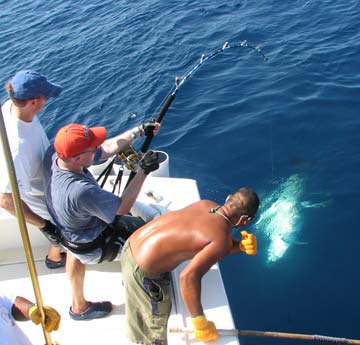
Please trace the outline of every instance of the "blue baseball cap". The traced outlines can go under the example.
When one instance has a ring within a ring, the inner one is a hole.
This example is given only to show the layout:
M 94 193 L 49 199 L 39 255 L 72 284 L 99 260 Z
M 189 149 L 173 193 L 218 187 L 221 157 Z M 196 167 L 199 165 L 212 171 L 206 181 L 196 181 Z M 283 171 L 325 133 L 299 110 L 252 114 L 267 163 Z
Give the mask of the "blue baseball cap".
M 11 95 L 16 98 L 21 99 L 30 99 L 35 98 L 40 96 L 44 96 L 47 98 L 51 98 L 56 97 L 60 95 L 62 89 L 59 85 L 49 82 L 46 77 L 37 72 L 33 70 L 23 70 L 16 73 L 15 75 L 10 81 L 14 91 Z

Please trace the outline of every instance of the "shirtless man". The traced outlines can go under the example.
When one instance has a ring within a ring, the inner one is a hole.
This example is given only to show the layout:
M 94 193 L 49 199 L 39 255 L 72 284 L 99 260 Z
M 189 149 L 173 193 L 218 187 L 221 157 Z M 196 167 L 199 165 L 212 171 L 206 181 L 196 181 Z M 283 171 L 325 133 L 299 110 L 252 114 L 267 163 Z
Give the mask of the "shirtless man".
M 217 339 L 218 335 L 214 323 L 206 319 L 201 303 L 201 280 L 204 275 L 214 264 L 228 255 L 243 252 L 250 255 L 256 254 L 257 250 L 256 237 L 242 230 L 242 240 L 238 241 L 231 236 L 231 228 L 239 228 L 246 224 L 254 217 L 259 205 L 259 199 L 256 193 L 248 188 L 241 188 L 226 198 L 225 204 L 221 206 L 210 200 L 204 200 L 196 202 L 180 210 L 167 213 L 148 223 L 132 234 L 124 246 L 121 258 L 122 271 L 126 294 L 126 311 L 128 335 L 131 341 L 137 343 L 162 345 L 167 344 L 167 323 L 171 308 L 171 303 L 168 292 L 170 277 L 169 272 L 186 260 L 190 260 L 188 264 L 182 271 L 180 275 L 180 291 L 185 304 L 192 318 L 196 339 L 203 342 Z

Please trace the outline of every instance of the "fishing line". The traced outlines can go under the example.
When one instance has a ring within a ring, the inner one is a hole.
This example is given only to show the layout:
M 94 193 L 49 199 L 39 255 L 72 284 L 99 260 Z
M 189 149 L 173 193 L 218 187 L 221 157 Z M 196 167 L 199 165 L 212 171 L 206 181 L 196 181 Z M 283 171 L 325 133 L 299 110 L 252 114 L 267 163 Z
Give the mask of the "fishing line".
M 218 55 L 222 53 L 226 50 L 236 48 L 242 48 L 242 47 L 250 49 L 258 53 L 262 57 L 265 62 L 268 58 L 262 51 L 259 46 L 254 46 L 248 43 L 247 40 L 245 40 L 237 44 L 232 44 L 225 42 L 222 48 L 217 49 L 207 54 L 202 54 L 199 61 L 191 70 L 187 72 L 184 76 L 175 78 L 175 84 L 168 94 L 164 99 L 162 103 L 160 104 L 155 112 L 156 113 L 158 109 L 162 106 L 171 95 L 175 96 L 178 91 L 183 84 L 195 74 L 198 69 L 208 61 L 214 58 Z
M 270 152 L 271 170 L 271 181 L 274 182 L 274 156 L 273 139 L 273 123 L 272 119 L 271 114 L 269 114 L 270 126 Z
M 247 48 L 256 52 L 262 57 L 265 62 L 269 59 L 264 55 L 260 47 L 251 45 L 245 40 L 237 44 L 231 44 L 226 41 L 222 47 L 211 52 L 208 54 L 202 54 L 199 61 L 191 70 L 187 72 L 184 76 L 175 78 L 175 84 L 163 101 L 159 106 L 160 110 L 156 118 L 157 122 L 161 123 L 164 116 L 182 85 L 194 75 L 198 70 L 202 66 L 207 62 L 211 60 L 226 50 L 236 48 Z M 153 136 L 150 132 L 141 148 L 141 152 L 145 153 L 147 150 Z

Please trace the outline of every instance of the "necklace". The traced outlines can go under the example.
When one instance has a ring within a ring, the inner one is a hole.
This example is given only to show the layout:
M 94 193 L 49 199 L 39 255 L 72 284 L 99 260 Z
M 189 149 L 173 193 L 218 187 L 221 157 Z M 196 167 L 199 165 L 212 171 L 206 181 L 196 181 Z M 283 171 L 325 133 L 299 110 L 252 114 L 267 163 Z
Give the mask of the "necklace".
M 226 216 L 226 215 L 219 211 L 219 209 L 223 206 L 219 206 L 219 204 L 217 207 L 209 209 L 209 213 L 215 213 L 219 215 L 225 219 L 231 226 L 235 228 L 239 226 L 243 218 L 243 217 L 247 217 L 248 219 L 248 215 L 246 214 L 241 215 L 237 223 L 236 224 L 232 223 L 232 222 L 229 217 Z
M 218 205 L 217 207 L 213 208 L 211 208 L 209 209 L 209 213 L 215 213 L 219 215 L 224 218 L 227 222 L 228 223 L 232 226 L 234 227 L 235 226 L 227 216 L 218 210 L 222 207 Z

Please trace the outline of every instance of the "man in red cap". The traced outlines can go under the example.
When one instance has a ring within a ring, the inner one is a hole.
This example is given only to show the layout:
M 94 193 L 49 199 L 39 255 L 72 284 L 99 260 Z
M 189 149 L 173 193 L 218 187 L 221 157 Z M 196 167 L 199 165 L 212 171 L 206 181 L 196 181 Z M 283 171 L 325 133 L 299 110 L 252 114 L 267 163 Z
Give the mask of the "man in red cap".
M 19 72 L 5 85 L 10 99 L 5 102 L 1 109 L 3 116 L 16 173 L 25 219 L 29 223 L 38 227 L 46 236 L 53 231 L 54 227 L 49 220 L 50 218 L 45 204 L 44 189 L 44 181 L 42 169 L 42 164 L 45 152 L 49 145 L 47 136 L 37 116 L 43 109 L 48 99 L 58 97 L 62 90 L 59 85 L 49 82 L 46 77 L 33 70 L 24 70 Z M 6 161 L 0 149 L 0 165 L 2 173 L 0 175 L 0 207 L 15 216 L 16 214 L 9 180 L 6 170 Z M 65 267 L 66 253 L 61 253 L 61 247 L 51 245 L 45 260 L 46 266 L 51 269 Z
M 102 317 L 108 314 L 112 309 L 112 302 L 90 302 L 85 299 L 83 289 L 85 274 L 85 264 L 95 264 L 105 260 L 110 261 L 114 260 L 121 251 L 123 245 L 132 232 L 144 224 L 142 218 L 127 216 L 135 202 L 147 175 L 151 172 L 159 168 L 158 152 L 149 151 L 139 163 L 139 170 L 120 197 L 101 188 L 87 168 L 95 162 L 106 159 L 121 151 L 135 139 L 151 131 L 155 136 L 160 128 L 160 124 L 149 121 L 135 128 L 110 139 L 106 140 L 106 129 L 102 127 L 91 128 L 78 124 L 70 124 L 60 129 L 55 137 L 54 148 L 50 147 L 45 156 L 44 163 L 44 173 L 46 181 L 46 202 L 52 221 L 58 226 L 63 245 L 74 255 L 69 255 L 66 268 L 70 280 L 73 298 L 72 305 L 69 312 L 71 318 L 75 320 L 82 320 Z

